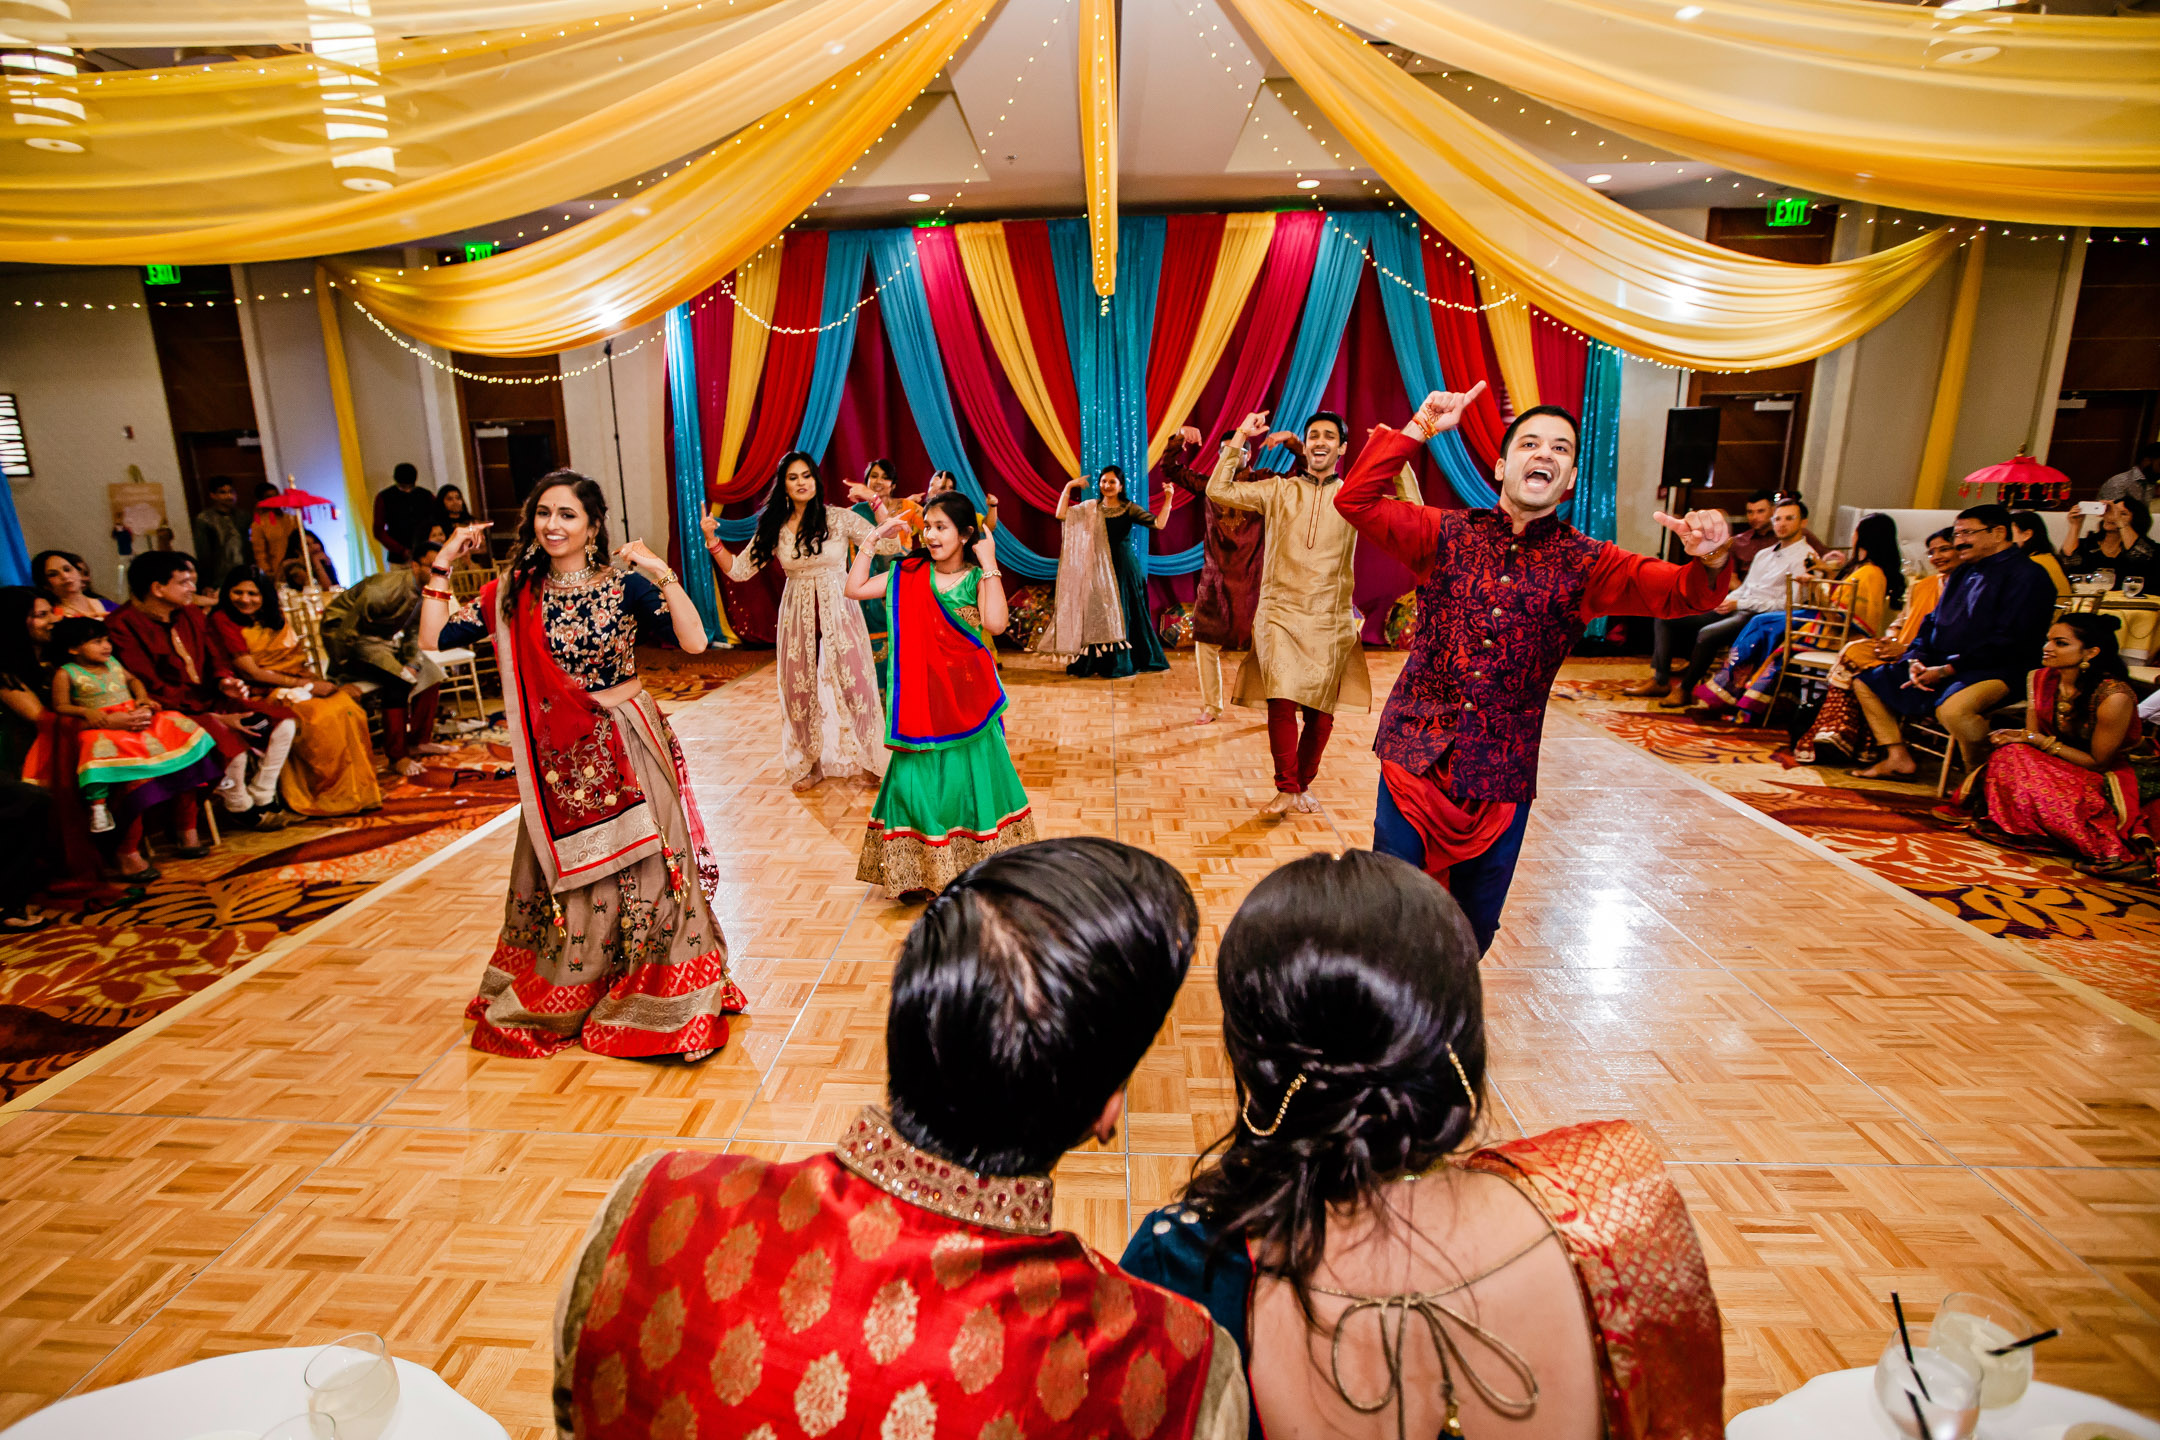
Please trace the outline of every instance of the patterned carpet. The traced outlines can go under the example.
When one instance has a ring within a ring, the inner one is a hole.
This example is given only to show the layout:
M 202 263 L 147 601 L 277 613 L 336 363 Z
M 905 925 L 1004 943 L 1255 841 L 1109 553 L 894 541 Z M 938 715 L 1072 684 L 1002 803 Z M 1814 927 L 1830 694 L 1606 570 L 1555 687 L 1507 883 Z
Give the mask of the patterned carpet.
M 2008 849 L 1932 821 L 1933 784 L 1860 781 L 1838 766 L 1800 766 L 1788 753 L 1784 731 L 1735 726 L 1704 718 L 1702 711 L 1661 711 L 1619 692 L 1647 674 L 1640 660 L 1577 660 L 1567 665 L 1553 695 L 1616 736 L 1683 767 L 1728 794 L 1989 934 L 2015 941 L 2057 970 L 2146 1015 L 2160 1018 L 2160 890 L 2100 881 L 2077 873 L 2063 857 Z
M 384 805 L 364 815 L 301 822 L 274 833 L 226 831 L 222 844 L 197 861 L 157 857 L 161 878 L 145 886 L 115 884 L 99 895 L 50 902 L 68 910 L 61 922 L 35 935 L 0 941 L 0 1101 L 9 1100 L 243 965 L 281 936 L 300 930 L 438 851 L 517 802 L 508 749 L 499 730 L 483 731 L 412 779 L 384 775 Z M 666 711 L 691 702 L 770 660 L 770 652 L 712 652 L 696 658 L 657 650 L 641 654 L 641 674 Z

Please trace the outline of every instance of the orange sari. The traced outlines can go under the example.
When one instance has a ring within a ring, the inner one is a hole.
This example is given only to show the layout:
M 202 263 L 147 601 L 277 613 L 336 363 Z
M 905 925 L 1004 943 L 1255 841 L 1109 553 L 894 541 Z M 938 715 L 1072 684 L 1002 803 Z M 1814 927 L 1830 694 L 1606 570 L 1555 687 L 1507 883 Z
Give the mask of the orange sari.
M 342 690 L 328 697 L 285 703 L 297 719 L 297 734 L 278 783 L 280 798 L 297 814 L 312 816 L 344 816 L 380 807 L 383 799 L 374 769 L 366 713 L 350 694 Z M 238 652 L 241 648 L 265 669 L 284 674 L 313 674 L 311 661 L 289 625 L 274 631 L 264 626 L 238 627 L 221 616 L 217 618 L 224 640 Z

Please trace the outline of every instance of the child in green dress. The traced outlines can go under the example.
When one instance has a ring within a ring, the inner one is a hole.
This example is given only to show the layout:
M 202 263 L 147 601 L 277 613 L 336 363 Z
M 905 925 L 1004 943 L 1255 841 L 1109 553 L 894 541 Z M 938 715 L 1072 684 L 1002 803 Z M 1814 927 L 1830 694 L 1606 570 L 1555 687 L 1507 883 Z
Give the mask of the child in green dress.
M 1030 804 L 1007 749 L 1001 719 L 1007 701 L 996 667 L 992 638 L 1006 629 L 1007 606 L 993 540 L 981 532 L 972 503 L 956 491 L 933 496 L 923 507 L 919 545 L 883 574 L 871 574 L 876 544 L 859 548 L 845 591 L 850 600 L 885 599 L 891 640 L 886 662 L 889 695 L 886 744 L 892 755 L 868 823 L 857 878 L 881 884 L 895 897 L 932 894 L 989 854 L 1036 840 Z M 895 533 L 908 522 L 895 516 L 877 534 Z

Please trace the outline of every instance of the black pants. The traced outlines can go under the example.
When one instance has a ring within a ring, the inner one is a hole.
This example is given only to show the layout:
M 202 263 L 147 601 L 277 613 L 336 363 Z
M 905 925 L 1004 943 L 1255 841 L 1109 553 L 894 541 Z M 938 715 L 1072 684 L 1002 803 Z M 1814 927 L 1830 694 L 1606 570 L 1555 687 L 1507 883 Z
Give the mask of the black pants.
M 1707 674 L 1712 665 L 1737 639 L 1741 631 L 1758 612 L 1740 609 L 1723 616 L 1712 615 L 1696 632 L 1688 664 L 1680 679 L 1679 694 L 1684 697 L 1690 695 L 1695 687 Z
M 1671 680 L 1675 655 L 1690 651 L 1699 630 L 1722 617 L 1713 612 L 1658 619 L 1654 622 L 1654 638 L 1652 659 L 1654 679 L 1661 684 Z
M 1484 853 L 1458 862 L 1449 868 L 1447 887 L 1469 921 L 1482 956 L 1495 938 L 1520 855 L 1532 802 L 1518 802 L 1513 822 Z M 1423 870 L 1426 851 L 1423 839 L 1395 805 L 1384 778 L 1379 785 L 1374 828 L 1374 851 L 1404 860 Z
M 51 797 L 43 787 L 14 781 L 0 781 L 0 913 L 17 913 L 43 881 L 44 867 L 40 858 L 52 851 L 48 840 Z

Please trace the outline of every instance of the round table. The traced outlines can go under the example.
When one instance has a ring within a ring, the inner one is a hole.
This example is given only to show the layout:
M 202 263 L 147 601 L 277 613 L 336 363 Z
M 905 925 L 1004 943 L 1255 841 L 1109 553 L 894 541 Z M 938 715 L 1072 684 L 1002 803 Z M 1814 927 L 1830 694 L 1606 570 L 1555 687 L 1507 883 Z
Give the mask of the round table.
M 1726 1427 L 1727 1440 L 1895 1440 L 1901 1435 L 1874 1402 L 1874 1366 L 1819 1375 L 1775 1402 L 1735 1415 Z M 1983 1413 L 1977 1440 L 2062 1440 L 2067 1428 L 2081 1421 L 2107 1424 L 2121 1440 L 2160 1440 L 2160 1425 L 2103 1398 L 2035 1381 L 2017 1405 Z
M 59 1401 L 0 1432 L 0 1440 L 252 1440 L 278 1421 L 307 1410 L 304 1368 L 321 1346 L 257 1350 L 220 1356 Z M 505 1429 L 424 1366 L 398 1359 L 399 1404 L 382 1440 L 508 1440 Z

